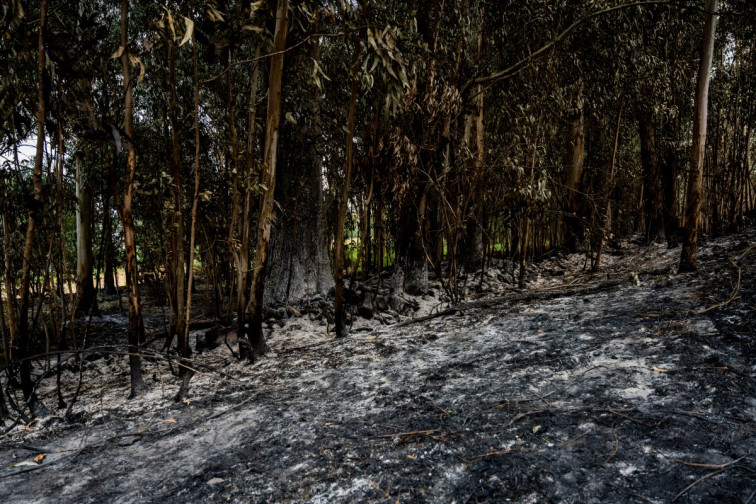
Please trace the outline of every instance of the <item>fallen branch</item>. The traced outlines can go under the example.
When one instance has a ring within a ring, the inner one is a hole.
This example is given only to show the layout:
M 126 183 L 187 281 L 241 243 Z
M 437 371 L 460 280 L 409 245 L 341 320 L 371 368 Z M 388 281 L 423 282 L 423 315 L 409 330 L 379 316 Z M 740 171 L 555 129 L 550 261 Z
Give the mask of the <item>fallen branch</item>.
M 439 317 L 451 315 L 471 309 L 489 308 L 508 303 L 518 303 L 547 300 L 560 297 L 591 294 L 612 288 L 628 282 L 625 278 L 608 280 L 603 282 L 582 284 L 566 288 L 562 286 L 524 292 L 518 291 L 511 294 L 473 301 L 459 303 L 441 311 L 420 317 L 410 319 L 388 326 L 388 328 L 398 328 L 427 321 Z

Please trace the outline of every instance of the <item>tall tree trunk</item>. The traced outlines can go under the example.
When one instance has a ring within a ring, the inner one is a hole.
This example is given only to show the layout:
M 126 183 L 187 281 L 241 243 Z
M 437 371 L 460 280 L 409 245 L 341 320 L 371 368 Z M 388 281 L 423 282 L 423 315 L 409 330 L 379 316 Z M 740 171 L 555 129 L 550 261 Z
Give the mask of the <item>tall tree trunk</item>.
M 316 296 L 325 296 L 334 285 L 334 278 L 329 255 L 332 228 L 327 227 L 323 191 L 323 167 L 320 92 L 316 85 L 310 84 L 303 89 L 298 75 L 311 74 L 320 56 L 320 42 L 314 38 L 289 54 L 282 93 L 287 111 L 295 121 L 287 120 L 280 127 L 280 141 L 287 147 L 279 153 L 277 164 L 277 183 L 274 197 L 281 210 L 272 229 L 264 301 L 266 305 L 295 303 L 309 300 Z
M 652 114 L 648 111 L 640 112 L 639 125 L 641 157 L 643 193 L 643 206 L 642 211 L 644 215 L 645 228 L 644 232 L 646 241 L 650 243 L 660 239 L 663 228 L 663 196 L 661 186 L 660 172 L 656 146 L 655 131 Z
M 240 339 L 245 338 L 247 333 L 246 317 L 247 291 L 249 287 L 249 246 L 253 206 L 253 190 L 255 171 L 258 166 L 256 144 L 256 134 L 257 97 L 260 68 L 259 61 L 254 67 L 250 83 L 250 93 L 248 109 L 248 135 L 247 139 L 245 197 L 244 212 L 242 222 L 242 232 L 240 250 L 240 267 L 237 273 L 238 277 L 237 300 L 237 334 Z M 255 58 L 259 58 L 260 52 L 260 42 L 255 47 Z M 197 135 L 199 134 L 198 125 L 197 126 Z
M 5 292 L 7 296 L 8 330 L 9 335 L 7 346 L 5 349 L 6 357 L 6 362 L 9 363 L 14 359 L 14 350 L 18 345 L 18 326 L 16 294 L 11 272 L 12 267 L 10 250 L 10 235 L 7 211 L 6 186 L 6 173 L 0 170 L 0 210 L 2 218 L 3 234 L 3 274 L 5 286 Z M 14 141 L 14 154 L 17 164 L 17 149 Z
M 76 219 L 76 239 L 77 261 L 76 289 L 77 293 L 76 314 L 81 315 L 89 313 L 90 309 L 97 311 L 97 299 L 93 276 L 94 259 L 92 233 L 92 200 L 90 188 L 82 173 L 81 160 L 77 155 L 75 160 L 76 170 L 76 194 L 77 198 Z
M 350 95 L 350 102 L 348 110 L 345 152 L 345 171 L 337 222 L 335 238 L 334 253 L 335 298 L 334 300 L 336 337 L 346 337 L 343 295 L 344 271 L 344 232 L 353 163 L 354 139 L 354 128 L 358 86 L 359 82 L 356 73 L 362 46 L 358 43 L 355 49 L 354 60 L 352 64 L 352 79 Z
M 19 350 L 17 356 L 20 361 L 20 376 L 23 395 L 32 415 L 36 416 L 44 412 L 44 408 L 36 396 L 34 383 L 31 377 L 31 363 L 28 358 L 31 351 L 32 336 L 29 329 L 29 310 L 31 306 L 30 291 L 32 253 L 36 231 L 42 205 L 42 164 L 44 152 L 47 91 L 45 84 L 46 50 L 47 0 L 41 0 L 39 36 L 38 41 L 38 87 L 37 134 L 36 152 L 33 172 L 32 176 L 34 192 L 32 205 L 28 212 L 28 222 L 23 252 L 23 260 L 21 284 L 18 331 L 18 344 Z
M 566 167 L 567 172 L 566 183 L 566 196 L 564 222 L 566 230 L 565 245 L 569 251 L 575 252 L 584 237 L 584 227 L 581 216 L 583 205 L 583 201 L 580 191 L 580 186 L 585 155 L 585 136 L 584 113 L 582 103 L 577 113 L 570 120 L 567 138 Z
M 193 87 L 193 96 L 194 102 L 193 115 L 195 136 L 194 175 L 194 189 L 192 201 L 188 265 L 189 263 L 188 281 L 186 299 L 185 319 L 182 328 L 183 332 L 179 334 L 179 348 L 181 352 L 181 383 L 179 391 L 176 397 L 177 401 L 185 398 L 189 390 L 189 383 L 193 373 L 188 363 L 192 353 L 189 343 L 189 329 L 191 316 L 194 270 L 196 223 L 200 181 L 200 158 L 201 152 L 199 118 L 199 88 L 197 42 L 193 32 L 192 37 Z M 194 0 L 191 1 L 191 13 L 196 14 Z
M 528 250 L 528 246 L 530 239 L 530 234 L 531 220 L 528 214 L 528 210 L 526 207 L 524 218 L 523 231 L 521 235 L 519 250 L 520 256 L 520 265 L 518 285 L 519 289 L 524 289 L 526 285 L 526 271 Z M 538 140 L 537 137 L 533 144 L 533 150 L 530 169 L 529 180 L 529 186 L 532 186 L 534 182 L 534 174 L 537 157 L 537 148 Z
M 189 348 L 184 348 L 188 341 L 184 341 L 186 296 L 185 285 L 185 264 L 182 202 L 182 178 L 179 130 L 177 115 L 176 71 L 175 56 L 176 43 L 171 39 L 167 39 L 167 56 L 169 68 L 168 85 L 169 89 L 168 116 L 171 132 L 171 167 L 172 179 L 171 183 L 172 207 L 169 221 L 170 225 L 169 231 L 171 248 L 170 252 L 171 304 L 171 326 L 168 344 L 176 334 L 179 354 L 183 356 L 189 352 Z
M 592 266 L 591 271 L 596 272 L 600 269 L 600 265 L 605 244 L 607 232 L 609 232 L 611 225 L 611 200 L 614 189 L 614 184 L 616 161 L 619 145 L 619 139 L 623 105 L 621 102 L 618 113 L 611 161 L 606 187 L 605 195 L 604 213 L 599 232 L 600 234 L 595 259 Z
M 120 213 L 123 227 L 126 258 L 126 270 L 129 305 L 128 345 L 131 385 L 130 398 L 136 397 L 144 391 L 141 369 L 141 361 L 139 353 L 139 347 L 143 337 L 143 325 L 138 281 L 135 233 L 134 221 L 131 208 L 134 194 L 137 162 L 133 121 L 132 82 L 131 82 L 129 53 L 127 49 L 128 43 L 128 30 L 129 0 L 122 0 L 120 26 L 120 45 L 123 50 L 121 57 L 124 87 L 124 131 L 128 139 L 128 152 L 124 194 L 120 206 Z
M 688 178 L 683 243 L 679 271 L 693 271 L 697 270 L 698 232 L 702 201 L 702 186 L 706 141 L 709 86 L 713 55 L 719 0 L 708 0 L 706 19 L 703 37 L 703 42 L 697 81 L 693 130 L 693 140 L 691 164 L 691 171 Z
M 267 349 L 262 327 L 262 318 L 263 298 L 265 287 L 265 277 L 272 220 L 274 216 L 274 194 L 276 182 L 276 169 L 281 109 L 281 93 L 284 53 L 288 28 L 288 0 L 278 0 L 274 41 L 274 53 L 271 58 L 269 78 L 267 122 L 263 163 L 262 182 L 265 188 L 260 208 L 257 245 L 254 267 L 250 305 L 251 313 L 249 341 L 249 348 L 244 348 L 244 340 L 240 339 L 240 352 L 242 356 L 252 360 L 258 355 L 264 354 Z

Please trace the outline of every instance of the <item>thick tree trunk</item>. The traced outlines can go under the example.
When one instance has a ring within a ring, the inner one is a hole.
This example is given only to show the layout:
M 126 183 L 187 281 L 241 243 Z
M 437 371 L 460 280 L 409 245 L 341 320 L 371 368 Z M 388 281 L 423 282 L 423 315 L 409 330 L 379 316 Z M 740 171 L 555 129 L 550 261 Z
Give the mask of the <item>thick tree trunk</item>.
M 703 42 L 697 81 L 693 130 L 693 141 L 691 165 L 687 188 L 687 202 L 684 225 L 684 236 L 679 271 L 693 271 L 697 269 L 698 234 L 702 202 L 702 184 L 706 141 L 709 85 L 713 56 L 719 0 L 708 0 Z
M 575 252 L 584 239 L 584 227 L 581 215 L 583 207 L 583 201 L 580 190 L 585 154 L 585 135 L 584 114 L 582 105 L 577 114 L 570 119 L 567 138 L 566 161 L 566 198 L 564 210 L 565 238 L 565 245 L 569 251 Z
M 132 86 L 130 72 L 130 61 L 128 52 L 126 48 L 128 44 L 128 28 L 129 0 L 122 0 L 120 27 L 120 45 L 124 49 L 121 58 L 124 86 L 124 131 L 128 139 L 128 152 L 124 195 L 120 207 L 120 211 L 123 228 L 126 257 L 126 269 L 129 304 L 128 346 L 131 384 L 130 397 L 135 397 L 141 394 L 144 389 L 141 370 L 141 361 L 139 353 L 139 347 L 143 337 L 143 326 L 138 283 L 135 231 L 131 207 L 134 193 L 137 163 L 133 120 Z
M 281 125 L 281 142 L 287 147 L 280 152 L 275 199 L 281 210 L 272 229 L 264 302 L 267 305 L 295 303 L 308 300 L 315 296 L 325 296 L 335 283 L 329 256 L 330 231 L 326 223 L 326 213 L 323 194 L 323 166 L 320 107 L 319 100 L 320 92 L 316 86 L 310 85 L 307 92 L 303 93 L 297 75 L 312 73 L 313 61 L 319 60 L 319 42 L 313 38 L 307 46 L 293 53 L 287 67 L 284 91 L 286 112 L 290 112 L 290 117 L 296 116 L 295 124 L 288 120 Z
M 262 182 L 265 188 L 260 208 L 257 245 L 254 267 L 250 305 L 251 313 L 249 340 L 245 346 L 244 340 L 240 339 L 240 353 L 242 357 L 252 360 L 258 355 L 262 355 L 267 349 L 262 327 L 262 319 L 263 299 L 272 221 L 274 217 L 274 198 L 276 183 L 276 169 L 281 109 L 281 92 L 285 45 L 288 28 L 288 0 L 278 0 L 274 41 L 274 54 L 271 58 L 270 69 L 267 119 L 263 166 Z
M 89 313 L 91 309 L 97 311 L 97 300 L 93 277 L 94 256 L 93 251 L 92 228 L 92 198 L 88 184 L 84 179 L 81 166 L 81 161 L 77 156 L 76 161 L 76 195 L 77 199 L 76 218 L 77 273 L 76 278 L 77 302 L 75 310 L 78 316 Z

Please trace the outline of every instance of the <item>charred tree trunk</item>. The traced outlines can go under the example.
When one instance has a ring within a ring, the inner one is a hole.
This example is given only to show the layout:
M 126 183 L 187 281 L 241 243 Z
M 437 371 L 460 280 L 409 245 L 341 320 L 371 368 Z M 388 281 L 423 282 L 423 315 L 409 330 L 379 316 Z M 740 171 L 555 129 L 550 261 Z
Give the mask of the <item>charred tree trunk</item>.
M 46 109 L 47 90 L 45 84 L 46 46 L 47 0 L 42 0 L 40 10 L 40 23 L 38 43 L 38 87 L 37 134 L 36 152 L 32 176 L 34 195 L 28 213 L 28 223 L 24 243 L 19 312 L 18 335 L 18 349 L 17 358 L 21 361 L 19 366 L 21 385 L 24 397 L 33 417 L 44 413 L 44 407 L 38 400 L 35 390 L 35 386 L 31 376 L 31 362 L 28 358 L 31 352 L 32 338 L 29 325 L 29 310 L 31 306 L 31 270 L 32 252 L 42 205 L 42 164 L 44 152 Z
M 201 152 L 199 118 L 199 88 L 197 43 L 193 33 L 192 35 L 193 88 L 194 107 L 193 113 L 195 137 L 194 174 L 194 189 L 192 203 L 188 262 L 189 266 L 185 318 L 182 328 L 184 332 L 179 334 L 179 347 L 182 359 L 181 364 L 181 383 L 179 391 L 176 397 L 177 401 L 184 399 L 188 393 L 190 380 L 193 375 L 193 371 L 188 365 L 188 361 L 191 357 L 191 349 L 188 336 L 191 316 L 194 270 L 193 266 L 195 254 L 194 250 L 196 231 L 197 210 L 199 197 L 200 175 L 200 156 Z M 191 1 L 191 11 L 195 13 L 194 0 Z
M 583 242 L 585 230 L 581 215 L 583 208 L 583 199 L 580 192 L 580 188 L 585 154 L 585 135 L 584 112 L 581 104 L 577 113 L 570 120 L 567 138 L 566 161 L 566 198 L 564 211 L 565 237 L 565 246 L 571 252 L 576 252 L 578 247 Z
M 606 186 L 605 195 L 605 200 L 603 212 L 603 219 L 600 226 L 599 237 L 596 254 L 591 271 L 596 272 L 600 269 L 600 265 L 607 235 L 611 229 L 611 208 L 612 194 L 614 191 L 616 161 L 619 145 L 619 139 L 623 105 L 621 103 L 618 113 L 611 160 Z
M 660 239 L 663 229 L 663 198 L 661 186 L 659 163 L 656 148 L 655 130 L 651 113 L 643 110 L 640 115 L 639 123 L 643 193 L 643 210 L 645 226 L 644 234 L 647 242 L 654 242 Z
M 263 299 L 272 221 L 274 217 L 274 198 L 276 183 L 276 166 L 278 155 L 278 147 L 281 106 L 281 95 L 284 52 L 288 27 L 288 0 L 278 0 L 276 15 L 276 23 L 274 39 L 274 53 L 271 58 L 269 80 L 268 106 L 262 180 L 265 188 L 260 208 L 257 245 L 251 291 L 250 307 L 251 313 L 249 340 L 240 339 L 240 355 L 250 360 L 265 353 L 267 349 L 262 327 L 262 317 Z
M 237 333 L 240 339 L 245 338 L 248 332 L 246 315 L 247 299 L 247 289 L 249 289 L 249 243 L 250 239 L 253 205 L 253 190 L 255 171 L 258 166 L 256 144 L 256 132 L 257 98 L 260 64 L 258 63 L 254 68 L 251 78 L 248 111 L 248 130 L 246 160 L 246 191 L 242 224 L 242 230 L 240 250 L 240 267 L 237 273 Z M 260 43 L 258 43 L 255 50 L 255 57 L 258 58 L 260 54 Z M 197 136 L 199 139 L 199 125 L 197 116 Z
M 124 234 L 124 241 L 126 256 L 126 271 L 129 305 L 128 347 L 131 383 L 130 398 L 136 397 L 144 391 L 141 369 L 141 361 L 139 353 L 139 347 L 143 339 L 143 326 L 138 281 L 135 234 L 134 222 L 131 208 L 134 194 L 137 165 L 133 118 L 132 85 L 130 71 L 130 60 L 127 48 L 128 44 L 128 30 L 129 0 L 122 0 L 121 6 L 120 35 L 120 45 L 123 50 L 121 58 L 124 86 L 124 131 L 128 139 L 128 152 L 125 182 L 125 190 L 123 198 L 119 205 Z
M 281 211 L 271 232 L 269 262 L 264 300 L 266 305 L 296 303 L 309 300 L 316 296 L 325 296 L 335 283 L 329 256 L 330 233 L 327 227 L 323 194 L 323 158 L 320 146 L 322 142 L 319 91 L 315 85 L 310 85 L 304 93 L 300 87 L 293 87 L 298 81 L 297 75 L 312 73 L 314 61 L 319 60 L 319 41 L 312 39 L 300 50 L 292 53 L 287 68 L 284 90 L 285 102 L 291 117 L 298 116 L 294 122 L 287 120 L 280 126 L 281 142 L 287 147 L 280 152 L 277 164 L 278 170 L 275 200 L 280 206 Z
M 702 184 L 706 141 L 709 83 L 712 64 L 719 0 L 708 0 L 703 42 L 697 81 L 693 130 L 693 141 L 691 165 L 691 170 L 688 179 L 683 243 L 679 271 L 693 271 L 697 269 L 698 234 L 702 202 Z
M 76 239 L 77 261 L 76 289 L 77 295 L 76 312 L 77 316 L 89 313 L 91 309 L 97 312 L 97 299 L 93 276 L 94 259 L 92 233 L 92 201 L 91 192 L 82 172 L 81 161 L 77 156 L 76 161 L 76 194 L 77 198 L 76 219 Z

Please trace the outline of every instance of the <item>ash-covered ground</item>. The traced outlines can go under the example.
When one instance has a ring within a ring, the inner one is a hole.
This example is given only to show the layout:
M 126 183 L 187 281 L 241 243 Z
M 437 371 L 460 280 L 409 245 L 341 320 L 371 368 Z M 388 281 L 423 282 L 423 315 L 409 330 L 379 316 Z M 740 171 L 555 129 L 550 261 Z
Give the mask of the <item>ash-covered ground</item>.
M 376 502 L 663 503 L 756 502 L 756 362 L 754 354 L 756 319 L 756 229 L 744 233 L 703 244 L 698 273 L 675 274 L 679 251 L 624 242 L 610 251 L 603 274 L 589 275 L 582 272 L 583 256 L 558 255 L 534 264 L 528 291 L 512 289 L 510 274 L 491 268 L 484 279 L 487 295 L 449 310 L 438 287 L 435 295 L 404 300 L 417 311 L 409 317 L 378 309 L 370 320 L 356 318 L 349 338 L 335 341 L 321 312 L 288 317 L 271 324 L 270 353 L 251 366 L 237 362 L 225 344 L 196 356 L 197 370 L 188 402 L 172 402 L 179 385 L 162 359 L 143 363 L 151 391 L 137 400 L 129 400 L 126 357 L 104 351 L 84 359 L 84 386 L 71 420 L 55 409 L 54 377 L 41 382 L 40 394 L 52 413 L 29 425 L 16 425 L 0 439 L 0 502 Z M 72 361 L 63 372 L 64 398 L 74 394 L 79 371 Z M 123 315 L 114 314 L 94 323 L 124 332 Z

